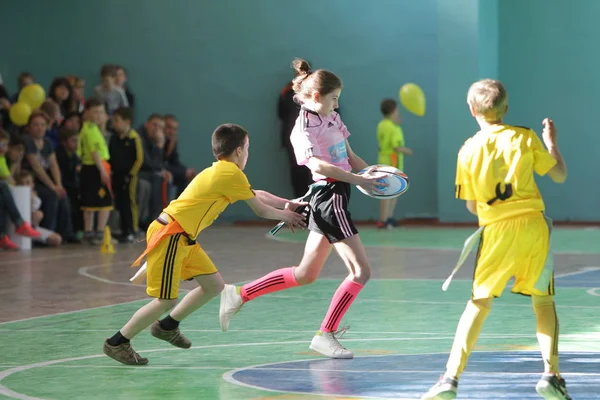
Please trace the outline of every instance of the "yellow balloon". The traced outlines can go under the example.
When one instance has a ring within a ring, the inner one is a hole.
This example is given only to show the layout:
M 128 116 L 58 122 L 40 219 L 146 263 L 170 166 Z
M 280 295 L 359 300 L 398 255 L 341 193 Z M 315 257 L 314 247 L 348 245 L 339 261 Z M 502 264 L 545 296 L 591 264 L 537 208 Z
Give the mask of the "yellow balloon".
M 424 93 L 422 89 L 417 85 L 413 83 L 407 83 L 400 88 L 399 94 L 401 102 L 407 110 L 419 116 L 423 116 L 425 113 L 426 105 L 426 101 Z
M 18 101 L 28 104 L 32 110 L 40 107 L 45 100 L 46 96 L 45 91 L 41 85 L 37 84 L 30 84 L 23 88 L 19 94 Z
M 14 104 L 13 104 L 9 111 L 9 115 L 11 120 L 15 125 L 19 126 L 23 126 L 27 124 L 30 115 L 31 115 L 32 111 L 31 107 L 27 104 L 20 101 Z

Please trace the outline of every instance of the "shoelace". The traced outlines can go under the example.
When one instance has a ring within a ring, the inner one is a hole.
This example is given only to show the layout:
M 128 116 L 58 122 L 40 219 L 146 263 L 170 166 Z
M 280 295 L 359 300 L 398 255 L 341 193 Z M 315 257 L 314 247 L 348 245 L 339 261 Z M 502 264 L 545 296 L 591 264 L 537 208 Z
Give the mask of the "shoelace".
M 126 352 L 130 355 L 133 356 L 134 359 L 137 363 L 139 360 L 139 356 L 132 348 L 130 344 L 131 343 L 125 343 L 123 347 Z
M 177 328 L 177 330 L 175 330 L 172 336 L 169 340 L 170 343 L 172 344 L 176 342 L 180 337 L 180 332 Z
M 338 339 L 342 338 L 345 333 L 350 329 L 350 325 L 343 327 L 333 332 L 333 336 L 337 338 Z

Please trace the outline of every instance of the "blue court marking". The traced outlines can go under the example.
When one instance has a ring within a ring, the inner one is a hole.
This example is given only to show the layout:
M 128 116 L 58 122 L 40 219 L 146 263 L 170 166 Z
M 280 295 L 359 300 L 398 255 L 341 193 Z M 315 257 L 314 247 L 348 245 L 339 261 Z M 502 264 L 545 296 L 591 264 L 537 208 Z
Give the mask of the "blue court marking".
M 317 359 L 254 366 L 229 372 L 223 377 L 229 382 L 240 385 L 264 390 L 290 393 L 367 398 L 394 399 L 417 399 L 433 385 L 444 370 L 448 355 L 443 353 L 432 354 L 393 355 L 357 357 L 351 360 Z M 505 399 L 524 400 L 540 399 L 534 388 L 543 370 L 541 355 L 537 352 L 522 351 L 503 352 L 473 352 L 466 372 L 462 375 L 457 398 L 476 400 Z M 600 353 L 563 352 L 560 359 L 561 371 L 567 382 L 568 390 L 574 399 L 600 400 Z
M 555 287 L 574 288 L 591 288 L 600 287 L 600 267 L 589 267 L 589 270 L 561 277 L 557 277 L 555 280 Z

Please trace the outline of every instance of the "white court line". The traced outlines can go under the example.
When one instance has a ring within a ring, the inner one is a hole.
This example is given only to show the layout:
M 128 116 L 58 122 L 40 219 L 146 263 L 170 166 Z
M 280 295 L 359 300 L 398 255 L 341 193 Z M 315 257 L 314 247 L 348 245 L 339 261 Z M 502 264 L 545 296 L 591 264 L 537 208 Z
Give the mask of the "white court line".
M 45 399 L 30 396 L 12 390 L 1 384 L 1 381 L 14 374 L 36 368 L 46 367 L 61 363 L 106 357 L 104 354 L 99 354 L 87 356 L 73 357 L 35 363 L 11 368 L 0 372 L 0 394 L 5 396 L 23 400 L 43 400 Z M 306 340 L 300 341 L 267 342 L 245 343 L 219 344 L 200 346 L 192 346 L 191 349 L 207 349 L 237 347 L 244 347 L 267 346 L 297 344 L 307 344 Z M 396 340 L 400 341 L 411 340 L 415 340 L 415 338 L 372 338 L 370 339 L 360 338 L 362 339 L 347 339 L 343 341 L 361 342 L 384 341 Z M 237 381 L 231 377 L 234 373 L 243 369 L 253 368 L 258 366 L 251 366 L 235 369 L 223 375 L 224 380 L 237 385 L 253 387 Z M 149 353 L 171 351 L 181 351 L 177 348 L 171 347 L 166 348 L 142 350 L 143 353 Z M 446 353 L 420 353 L 414 355 L 437 354 L 442 354 L 446 355 Z M 439 339 L 441 338 L 416 338 L 417 340 L 422 340 Z M 577 352 L 577 354 L 598 354 L 593 352 Z M 264 364 L 263 366 L 282 364 L 283 362 Z M 142 371 L 147 368 L 139 365 L 138 369 Z M 265 388 L 255 387 L 256 389 L 274 391 Z M 487 351 L 484 353 L 498 353 L 495 351 Z M 302 360 L 295 360 L 296 363 Z M 512 351 L 517 353 L 520 351 Z M 451 339 L 454 337 L 447 337 Z
M 233 367 L 219 366 L 185 366 L 163 365 L 127 366 L 129 365 L 67 365 L 54 364 L 45 367 L 48 368 L 80 369 L 135 369 L 174 370 L 225 370 L 229 371 Z M 388 373 L 395 374 L 400 373 L 404 374 L 417 373 L 439 373 L 439 369 L 425 370 L 361 370 L 345 369 L 341 370 L 337 369 L 315 368 L 294 368 L 272 367 L 261 367 L 257 370 L 264 371 L 308 371 L 342 373 L 358 373 L 362 374 L 375 373 L 379 374 L 384 373 Z M 539 376 L 541 372 L 493 372 L 494 375 L 519 377 L 517 376 Z M 587 376 L 600 376 L 600 373 L 563 373 L 560 375 Z M 490 372 L 468 372 L 465 374 L 474 375 L 489 376 Z M 285 362 L 288 363 L 294 363 L 295 361 Z M 392 356 L 397 354 L 391 354 L 387 356 Z M 370 356 L 360 356 L 364 358 Z
M 109 284 L 140 287 L 129 282 L 122 282 L 110 280 L 96 276 L 87 272 L 90 269 L 105 267 L 107 265 L 92 265 L 94 266 L 81 267 L 78 271 L 79 274 L 98 281 Z M 425 301 L 405 300 L 383 299 L 362 299 L 362 301 L 371 301 L 391 303 L 425 304 L 432 305 L 436 305 L 457 304 L 464 305 L 464 302 L 445 302 Z M 300 299 L 305 299 L 305 296 L 293 296 L 277 294 L 271 294 L 270 297 L 277 298 Z M 593 309 L 600 308 L 600 306 L 568 306 L 557 304 L 557 307 L 564 308 Z M 568 274 L 570 276 L 590 272 L 594 267 L 586 267 L 580 271 L 575 271 Z M 531 307 L 530 305 L 512 304 L 503 304 L 501 303 L 494 306 L 513 307 Z M 378 279 L 376 280 L 393 281 L 421 281 L 421 279 Z M 338 281 L 338 279 L 331 279 L 325 278 L 320 281 Z M 311 297 L 312 300 L 331 300 L 329 299 Z M 181 292 L 189 292 L 185 289 L 180 289 Z M 429 281 L 433 279 L 424 279 L 424 281 Z M 116 265 L 120 263 L 118 262 L 113 264 Z M 122 264 L 126 262 L 119 262 Z
M 555 274 L 555 279 L 558 278 L 562 278 L 577 275 L 584 274 L 586 273 L 595 271 L 600 270 L 600 266 L 585 266 L 576 271 L 568 272 L 560 274 Z
M 362 331 L 348 330 L 345 335 L 379 334 L 411 335 L 430 336 L 444 335 L 451 336 L 456 332 L 415 332 L 393 331 Z M 110 332 L 115 331 L 112 329 L 34 329 L 0 329 L 0 332 L 88 332 Z M 309 330 L 299 330 L 267 329 L 229 329 L 226 333 L 241 333 L 245 334 L 250 333 L 296 333 L 300 334 L 309 333 L 314 333 L 315 329 Z M 500 338 L 509 337 L 520 338 L 531 337 L 535 337 L 534 334 L 530 335 L 526 334 L 499 334 L 501 333 L 490 334 L 482 333 L 480 337 Z M 222 334 L 223 332 L 219 329 L 187 329 L 186 327 L 185 332 L 212 333 Z M 560 335 L 565 337 L 571 335 L 580 336 L 587 339 L 589 336 L 596 337 L 593 333 L 589 334 L 570 334 Z M 597 336 L 600 338 L 600 331 Z
M 22 400 L 44 400 L 46 399 L 26 395 L 12 390 L 1 384 L 1 381 L 16 373 L 36 368 L 45 367 L 61 363 L 106 357 L 103 353 L 95 355 L 59 359 L 14 367 L 0 372 L 0 395 L 2 395 Z M 244 347 L 261 346 L 274 345 L 297 344 L 307 343 L 307 341 L 287 341 L 283 342 L 269 342 L 253 343 L 231 344 L 220 344 L 204 346 L 192 346 L 191 349 L 205 349 L 233 347 Z M 182 350 L 174 347 L 167 348 L 143 350 L 144 353 L 149 353 L 169 351 Z M 144 369 L 144 366 L 139 366 L 140 371 Z
M 45 399 L 30 396 L 14 391 L 1 384 L 1 381 L 14 374 L 35 368 L 40 368 L 50 366 L 61 363 L 106 357 L 104 354 L 66 358 L 24 365 L 8 369 L 0 372 L 0 394 L 5 396 L 23 400 L 43 400 Z M 191 349 L 208 349 L 234 347 L 243 347 L 266 346 L 294 344 L 305 344 L 309 341 L 304 340 L 300 341 L 266 342 L 251 343 L 220 344 L 201 346 L 192 346 Z M 168 348 L 142 350 L 143 353 L 148 353 L 168 351 L 175 351 L 180 349 L 172 347 Z M 351 341 L 374 341 L 374 339 L 355 339 Z M 136 367 L 141 371 L 146 368 L 144 366 Z
M 317 360 L 319 359 L 306 359 L 253 365 L 232 370 L 227 372 L 223 375 L 223 379 L 227 382 L 231 384 L 243 387 L 271 392 L 281 393 L 281 390 L 276 390 L 255 385 L 248 384 L 237 380 L 233 376 L 238 372 L 251 369 L 256 370 L 266 369 L 270 366 L 281 364 L 298 363 Z M 367 398 L 380 399 L 380 397 L 357 396 L 319 392 L 307 392 L 295 391 L 293 392 L 286 392 L 294 395 L 299 394 L 325 396 L 343 396 L 346 398 L 358 398 L 363 399 Z M 433 352 L 431 353 L 399 354 L 385 355 L 359 356 L 354 358 L 368 358 L 397 356 L 413 356 L 440 355 L 447 357 L 448 353 Z M 515 350 L 513 351 L 475 351 L 471 353 L 530 353 L 532 350 Z M 492 373 L 496 375 L 496 372 L 471 372 L 467 371 L 462 374 L 488 376 Z M 539 376 L 540 373 L 502 373 L 501 371 L 500 375 L 520 376 L 521 375 L 534 375 Z M 586 355 L 591 354 L 596 355 L 600 353 L 596 352 L 571 352 L 580 355 Z M 307 370 L 326 371 L 315 368 L 308 368 L 306 369 L 295 369 L 296 371 L 303 370 Z M 577 376 L 582 375 L 577 373 L 561 373 L 561 375 L 573 375 Z M 426 373 L 439 372 L 439 370 L 434 371 L 425 371 Z M 398 400 L 410 400 L 412 399 L 396 398 Z M 338 374 L 341 370 L 334 370 Z M 594 376 L 600 374 L 590 373 Z M 408 373 L 413 371 L 401 371 Z M 371 373 L 376 371 L 367 371 Z M 388 371 L 380 371 L 383 372 L 390 372 Z
M 589 295 L 594 296 L 600 297 L 600 288 L 591 288 L 593 289 L 589 289 L 587 292 Z
M 391 244 L 389 245 L 368 245 L 364 244 L 365 248 L 382 249 L 414 250 L 417 251 L 433 251 L 456 252 L 460 252 L 462 247 L 403 247 Z M 297 241 L 295 240 L 277 236 L 273 236 L 268 233 L 264 236 L 267 238 L 279 242 L 290 244 L 294 244 L 305 245 L 305 241 Z M 600 253 L 579 252 L 575 251 L 568 251 L 564 252 L 560 251 L 553 251 L 552 254 L 555 255 L 596 255 Z
M 406 340 L 437 340 L 427 338 L 427 336 L 436 336 L 442 339 L 453 338 L 454 332 L 437 332 L 433 333 L 417 332 L 387 331 L 348 331 L 341 341 L 350 340 L 358 340 L 351 337 L 354 335 L 406 335 Z M 57 332 L 66 334 L 71 333 L 101 333 L 114 332 L 114 329 L 16 329 L 12 330 L 8 329 L 0 329 L 0 334 L 5 334 L 12 333 L 16 334 L 48 332 Z M 275 333 L 282 333 L 303 335 L 309 333 L 314 333 L 314 330 L 291 330 L 261 329 L 257 330 L 250 329 L 246 330 L 228 330 L 228 333 L 235 333 L 247 335 L 252 333 L 256 334 Z M 561 340 L 587 341 L 592 340 L 600 340 L 600 332 L 592 332 L 594 333 L 571 334 L 560 334 Z M 535 334 L 515 334 L 507 333 L 485 334 L 479 336 L 483 339 L 501 339 L 505 338 L 522 339 L 535 339 Z M 223 333 L 220 329 L 185 329 L 185 332 L 206 333 L 214 333 L 219 335 Z M 416 335 L 426 337 L 411 337 Z
M 88 270 L 104 267 L 111 267 L 119 265 L 131 264 L 131 261 L 116 261 L 118 262 L 113 262 L 109 264 L 100 264 L 80 267 L 78 270 L 78 274 L 87 278 L 98 281 L 104 283 L 116 285 L 131 286 L 138 287 L 142 287 L 129 282 L 125 282 L 115 281 L 103 278 L 89 273 Z M 132 267 L 132 276 L 134 271 Z
M 1 384 L 2 381 L 11 375 L 31 369 L 52 366 L 63 363 L 106 357 L 103 353 L 94 355 L 74 357 L 53 360 L 18 366 L 0 372 L 0 394 L 5 396 L 23 400 L 46 400 L 42 398 L 29 396 L 25 394 L 14 391 Z M 219 344 L 200 346 L 192 346 L 191 349 L 207 349 L 237 347 L 246 347 L 267 346 L 297 344 L 304 344 L 309 343 L 305 340 L 301 341 L 264 342 L 248 343 Z M 232 370 L 223 375 L 224 380 L 239 386 L 245 386 L 261 390 L 274 391 L 267 389 L 244 384 L 233 379 L 232 376 L 235 372 L 256 367 L 282 364 L 287 362 L 272 363 L 245 367 Z M 181 351 L 178 348 L 170 347 L 166 348 L 141 350 L 144 353 L 150 353 L 174 351 Z M 380 338 L 366 339 L 350 339 L 345 341 L 367 342 L 393 339 Z M 447 353 L 419 353 L 417 354 L 396 354 L 399 355 L 431 355 L 442 354 L 446 357 Z M 575 352 L 578 354 L 599 354 L 592 352 Z M 145 366 L 134 367 L 140 371 L 148 368 Z M 292 362 L 298 362 L 311 360 L 315 359 L 310 359 L 306 360 L 295 360 Z M 483 353 L 499 353 L 496 351 L 486 351 Z M 405 340 L 406 338 L 394 338 L 400 340 Z M 363 358 L 376 356 L 359 356 Z M 513 352 L 528 352 L 526 351 L 510 351 Z M 314 395 L 316 393 L 306 393 Z M 389 355 L 378 356 L 384 357 Z M 408 338 L 410 340 L 415 338 Z M 125 368 L 120 366 L 118 368 Z
M 135 303 L 149 300 L 145 297 L 139 299 L 107 305 L 94 307 L 85 308 L 77 310 L 47 314 L 45 315 L 25 318 L 8 321 L 0 322 L 0 326 L 7 324 L 19 322 L 23 322 L 50 317 L 57 316 L 74 314 L 94 310 Z M 105 283 L 132 286 L 138 286 L 128 282 L 121 282 L 109 280 L 90 274 L 84 266 L 79 269 L 83 271 L 82 276 Z M 428 304 L 435 305 L 458 304 L 467 304 L 464 302 L 417 302 L 406 300 L 381 299 L 377 300 L 372 299 L 372 301 Z M 442 282 L 442 279 L 373 279 L 371 280 L 394 281 L 437 281 Z M 600 296 L 600 288 L 588 289 L 588 293 L 593 296 Z M 568 306 L 556 305 L 562 308 L 599 308 L 592 306 Z M 530 305 L 516 305 L 497 303 L 494 307 L 505 306 L 530 307 Z M 303 297 L 295 297 L 273 294 L 268 297 L 295 298 L 299 298 L 306 299 Z M 321 278 L 320 281 L 339 281 L 339 279 Z M 101 265 L 89 266 L 88 269 L 92 267 L 111 266 L 111 263 L 106 265 Z M 578 274 L 590 271 L 576 271 L 572 274 Z M 577 288 L 561 288 L 561 290 L 566 289 L 579 289 Z M 462 279 L 457 279 L 457 281 L 467 281 Z M 239 282 L 236 285 L 242 284 L 246 282 Z M 362 301 L 368 301 L 368 299 L 362 299 Z M 180 290 L 186 291 L 184 288 Z
M 429 301 L 407 300 L 385 299 L 367 299 L 361 298 L 360 301 L 363 302 L 392 303 L 420 304 L 433 305 L 465 305 L 467 302 L 437 301 Z M 308 298 L 305 296 L 281 295 L 273 294 L 269 294 L 269 298 L 292 299 L 301 299 L 305 301 L 311 300 L 316 301 L 328 301 L 332 298 L 316 297 L 312 297 Z M 600 306 L 575 306 L 556 304 L 557 308 L 589 309 L 598 309 Z M 497 307 L 524 307 L 531 308 L 531 304 L 514 304 L 496 303 L 492 306 Z
M 54 316 L 68 315 L 98 309 L 106 308 L 149 300 L 145 297 L 139 299 L 107 305 L 87 308 L 77 310 L 48 314 L 45 315 L 0 322 L 0 326 L 16 322 L 22 322 Z M 118 262 L 103 265 L 99 264 L 97 265 L 81 267 L 78 271 L 80 275 L 108 284 L 124 285 L 131 286 L 138 286 L 128 282 L 122 282 L 105 279 L 92 274 L 87 270 L 106 266 L 110 267 Z M 95 250 L 94 252 L 77 252 L 77 254 L 65 254 L 54 257 L 49 257 L 31 258 L 26 260 L 32 261 L 82 257 L 86 257 L 90 254 L 96 254 Z M 442 279 L 374 279 L 372 280 L 399 281 L 442 281 Z M 583 270 L 576 271 L 560 275 L 556 275 L 557 278 L 589 272 L 586 268 L 597 268 L 595 267 L 585 267 Z M 591 296 L 600 296 L 600 288 L 587 290 Z M 0 262 L 0 266 L 3 265 L 17 263 L 21 263 L 25 260 L 13 260 L 5 262 Z M 434 305 L 441 304 L 464 304 L 458 302 L 448 303 L 450 302 L 429 302 Z M 585 306 L 560 306 L 558 307 L 571 308 L 569 307 L 580 308 L 589 308 Z M 554 253 L 557 254 L 589 254 L 587 253 Z M 326 280 L 337 281 L 340 279 L 330 279 L 322 278 L 321 281 Z M 269 236 L 274 240 L 280 240 L 281 238 Z M 468 279 L 455 279 L 458 281 L 468 281 Z M 284 240 L 290 243 L 301 243 L 292 241 Z M 419 248 L 405 248 L 409 250 L 414 249 L 419 250 Z M 564 289 L 577 289 L 575 288 L 561 288 Z M 494 306 L 503 306 L 501 303 Z M 437 250 L 435 249 L 422 249 L 425 250 Z M 269 297 L 275 297 L 278 295 L 272 295 Z M 235 284 L 246 283 L 244 282 L 239 282 Z M 592 309 L 598 307 L 588 307 Z M 410 302 L 408 301 L 398 301 L 401 302 Z M 451 251 L 456 249 L 447 249 Z M 183 288 L 182 291 L 187 291 Z M 125 261 L 118 261 L 123 263 Z

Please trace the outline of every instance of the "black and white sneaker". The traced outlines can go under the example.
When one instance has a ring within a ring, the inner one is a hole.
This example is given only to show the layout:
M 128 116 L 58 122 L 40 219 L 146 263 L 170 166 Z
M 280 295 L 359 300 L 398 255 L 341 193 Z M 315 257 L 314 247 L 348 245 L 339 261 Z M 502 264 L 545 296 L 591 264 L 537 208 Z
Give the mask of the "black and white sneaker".
M 544 374 L 536 386 L 536 390 L 538 394 L 546 400 L 572 400 L 567 391 L 566 386 L 565 380 L 553 374 Z
M 452 400 L 456 398 L 457 392 L 458 380 L 452 378 L 446 377 L 444 374 L 440 379 L 428 392 L 421 397 L 421 400 Z

